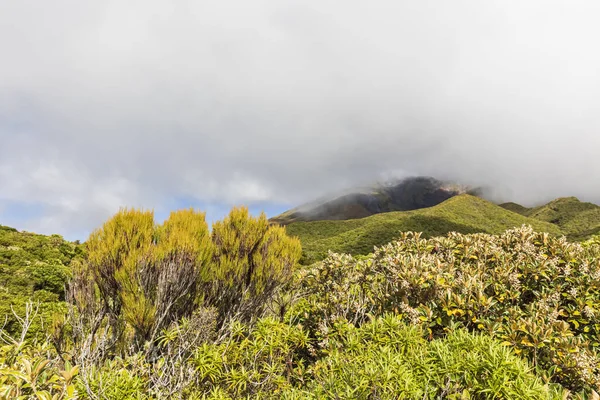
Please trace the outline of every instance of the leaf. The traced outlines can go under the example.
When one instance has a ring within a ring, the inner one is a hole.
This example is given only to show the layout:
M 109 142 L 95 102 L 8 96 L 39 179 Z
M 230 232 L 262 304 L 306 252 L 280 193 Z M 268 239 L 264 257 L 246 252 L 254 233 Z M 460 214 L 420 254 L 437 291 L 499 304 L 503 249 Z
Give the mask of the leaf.
M 37 390 L 36 395 L 39 400 L 52 400 L 51 394 L 46 391 L 38 391 Z
M 11 376 L 12 376 L 26 382 L 29 382 L 29 378 L 27 375 L 20 371 L 14 370 L 10 370 L 6 369 L 4 370 L 0 370 L 0 375 L 5 374 Z

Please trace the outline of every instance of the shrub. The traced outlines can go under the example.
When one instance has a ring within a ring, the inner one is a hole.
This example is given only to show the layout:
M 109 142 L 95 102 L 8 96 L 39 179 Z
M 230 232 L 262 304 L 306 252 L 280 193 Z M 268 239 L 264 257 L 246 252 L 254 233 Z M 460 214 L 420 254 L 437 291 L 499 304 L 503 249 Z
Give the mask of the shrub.
M 16 336 L 0 328 L 0 399 L 23 399 L 27 398 L 46 399 L 72 399 L 77 397 L 75 381 L 79 370 L 79 366 L 72 366 L 67 362 L 63 362 L 47 341 L 39 341 L 35 335 L 28 339 L 28 332 L 37 315 L 38 307 L 30 302 L 26 304 L 23 316 L 14 315 L 19 323 L 19 332 Z
M 152 213 L 132 210 L 122 210 L 91 236 L 87 244 L 88 254 L 88 268 L 95 281 L 87 283 L 98 286 L 102 308 L 100 312 L 108 315 L 112 330 L 118 335 L 129 326 L 133 329 L 134 341 L 140 346 L 147 341 L 153 341 L 162 329 L 183 316 L 190 315 L 199 304 L 200 275 L 210 261 L 213 250 L 203 213 L 187 210 L 173 212 L 163 226 L 155 227 Z M 88 304 L 95 299 L 87 299 Z
M 285 228 L 269 224 L 264 212 L 257 219 L 250 216 L 247 208 L 234 208 L 226 218 L 213 224 L 212 237 L 216 250 L 213 262 L 203 276 L 205 281 L 209 282 L 209 288 L 206 299 L 207 303 L 218 308 L 222 319 L 235 317 L 246 320 L 255 315 L 259 315 L 282 284 L 289 280 L 301 256 L 301 247 L 298 239 L 287 236 Z
M 406 325 L 399 316 L 387 315 L 358 327 L 340 320 L 331 327 L 322 339 L 320 358 L 314 359 L 310 354 L 311 344 L 306 332 L 299 326 L 291 326 L 268 318 L 261 320 L 251 329 L 238 325 L 237 333 L 221 344 L 205 344 L 198 349 L 194 360 L 199 380 L 193 391 L 199 391 L 209 398 L 291 398 L 314 399 L 328 398 L 349 399 L 382 399 L 401 398 L 412 399 L 465 398 L 496 399 L 541 399 L 560 398 L 562 392 L 549 389 L 534 374 L 528 364 L 509 349 L 485 334 L 472 334 L 462 330 L 452 331 L 446 338 L 426 341 L 420 327 Z
M 97 286 L 102 307 L 91 310 L 93 314 L 106 314 L 115 337 L 121 336 L 130 326 L 139 349 L 144 342 L 153 342 L 159 332 L 174 321 L 189 315 L 201 304 L 217 307 L 220 324 L 228 317 L 248 318 L 259 314 L 282 283 L 288 280 L 300 256 L 301 250 L 298 240 L 287 236 L 283 227 L 269 226 L 264 214 L 257 218 L 250 217 L 246 208 L 234 209 L 225 220 L 214 224 L 211 238 L 203 214 L 190 210 L 173 212 L 163 225 L 155 227 L 152 213 L 133 210 L 122 210 L 89 237 L 88 246 L 87 270 L 75 275 L 80 279 L 72 284 L 77 292 L 73 298 L 81 304 L 80 311 L 87 310 L 94 301 L 93 285 Z M 88 275 L 93 276 L 93 281 L 89 281 Z
M 426 240 L 414 233 L 404 233 L 399 240 L 377 249 L 371 257 L 358 261 L 349 256 L 332 254 L 323 262 L 308 270 L 299 273 L 297 286 L 308 295 L 287 315 L 295 323 L 302 323 L 315 338 L 340 318 L 359 326 L 375 316 L 388 312 L 397 313 L 412 323 L 423 326 L 431 338 L 443 336 L 455 324 L 471 331 L 487 332 L 529 359 L 546 380 L 561 383 L 575 391 L 597 388 L 600 383 L 600 360 L 596 354 L 600 329 L 600 246 L 583 246 L 534 232 L 527 226 L 497 236 L 484 234 L 463 235 L 452 233 L 448 236 Z
M 312 376 L 307 392 L 313 398 L 376 399 L 402 398 L 407 399 L 469 398 L 486 399 L 548 399 L 557 396 L 534 375 L 526 362 L 486 334 L 473 334 L 461 329 L 451 331 L 446 337 L 427 342 L 420 327 L 406 325 L 399 316 L 386 315 L 363 325 L 359 328 L 345 322 L 337 322 L 326 336 L 324 346 L 325 357 L 314 364 L 310 369 Z

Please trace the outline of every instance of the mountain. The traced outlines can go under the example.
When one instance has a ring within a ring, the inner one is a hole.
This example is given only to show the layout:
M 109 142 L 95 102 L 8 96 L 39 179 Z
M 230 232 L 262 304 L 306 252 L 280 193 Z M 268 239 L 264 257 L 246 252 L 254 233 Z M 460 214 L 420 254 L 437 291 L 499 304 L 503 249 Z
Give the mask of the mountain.
M 501 207 L 528 217 L 554 224 L 559 227 L 569 240 L 582 240 L 600 232 L 600 206 L 587 202 L 582 202 L 575 197 L 565 197 L 556 199 L 544 205 L 536 207 L 530 208 L 514 203 L 505 203 L 500 205 Z
M 363 218 L 376 214 L 397 211 L 407 211 L 434 206 L 452 197 L 470 191 L 467 187 L 437 180 L 430 177 L 412 177 L 389 184 L 381 184 L 369 187 L 355 189 L 337 196 L 322 199 L 297 207 L 271 219 L 270 222 L 285 225 L 293 222 L 327 220 L 345 220 Z
M 309 264 L 324 258 L 329 250 L 353 254 L 367 254 L 373 251 L 373 247 L 385 244 L 399 236 L 401 231 L 412 231 L 423 232 L 424 237 L 443 235 L 449 232 L 473 233 L 480 232 L 497 234 L 511 228 L 525 224 L 531 225 L 535 230 L 548 232 L 554 235 L 561 235 L 561 229 L 554 224 L 518 214 L 480 198 L 467 194 L 460 194 L 432 207 L 409 211 L 391 212 L 376 214 L 362 219 L 310 221 L 293 222 L 287 226 L 288 233 L 299 237 L 303 247 L 303 264 Z

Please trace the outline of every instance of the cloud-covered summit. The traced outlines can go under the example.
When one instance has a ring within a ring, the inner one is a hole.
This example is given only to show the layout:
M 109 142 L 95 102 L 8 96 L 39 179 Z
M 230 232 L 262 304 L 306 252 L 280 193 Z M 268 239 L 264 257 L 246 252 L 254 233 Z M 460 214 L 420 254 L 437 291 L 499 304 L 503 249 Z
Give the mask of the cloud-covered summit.
M 285 1 L 116 1 L 86 2 L 59 0 L 50 3 L 0 0 L 0 222 L 18 224 L 18 228 L 72 235 L 92 229 L 121 206 L 140 206 L 165 210 L 176 204 L 224 206 L 237 203 L 295 206 L 329 191 L 399 175 L 429 175 L 470 185 L 492 187 L 498 199 L 532 203 L 570 194 L 599 203 L 600 156 L 600 54 L 596 49 L 600 5 L 595 1 L 484 1 Z

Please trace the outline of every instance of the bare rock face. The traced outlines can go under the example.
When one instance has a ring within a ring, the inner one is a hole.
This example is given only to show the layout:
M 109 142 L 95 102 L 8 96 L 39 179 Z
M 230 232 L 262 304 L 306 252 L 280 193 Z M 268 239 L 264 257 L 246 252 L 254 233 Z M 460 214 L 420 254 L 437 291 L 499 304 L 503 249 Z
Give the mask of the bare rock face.
M 341 220 L 361 218 L 380 213 L 396 211 L 407 211 L 434 206 L 454 196 L 465 193 L 477 194 L 475 190 L 462 186 L 441 181 L 430 177 L 412 177 L 390 184 L 373 186 L 369 188 L 361 189 L 328 199 L 312 202 L 288 211 L 270 220 L 271 222 L 283 225 L 299 221 L 334 220 Z

